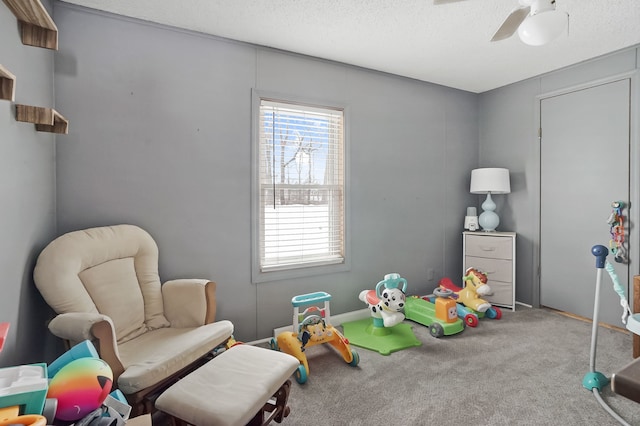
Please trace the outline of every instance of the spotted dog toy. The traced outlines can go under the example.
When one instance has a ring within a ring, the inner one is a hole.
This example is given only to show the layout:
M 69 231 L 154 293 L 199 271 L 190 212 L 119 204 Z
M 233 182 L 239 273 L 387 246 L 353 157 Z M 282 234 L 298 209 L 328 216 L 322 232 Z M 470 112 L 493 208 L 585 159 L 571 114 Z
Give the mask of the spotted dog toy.
M 363 290 L 359 295 L 360 300 L 366 303 L 371 313 L 372 317 L 377 318 L 382 318 L 385 327 L 392 327 L 402 322 L 406 318 L 402 312 L 405 301 L 405 294 L 399 288 L 387 288 L 382 291 L 381 298 L 378 297 L 375 290 Z

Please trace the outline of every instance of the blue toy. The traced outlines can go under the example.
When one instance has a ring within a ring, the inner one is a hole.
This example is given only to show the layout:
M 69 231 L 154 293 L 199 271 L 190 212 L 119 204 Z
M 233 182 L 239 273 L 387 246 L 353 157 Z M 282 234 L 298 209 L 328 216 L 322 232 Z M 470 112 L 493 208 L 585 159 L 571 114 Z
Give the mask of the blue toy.
M 85 358 L 99 358 L 99 354 L 90 340 L 86 340 L 77 344 L 59 357 L 48 366 L 48 378 L 50 379 L 54 377 L 60 370 L 62 368 L 71 362 L 78 359 Z
M 596 284 L 594 306 L 594 311 L 592 321 L 592 331 L 590 353 L 590 371 L 584 377 L 582 383 L 585 388 L 592 391 L 597 400 L 604 409 L 621 424 L 628 426 L 630 425 L 608 406 L 602 398 L 600 394 L 604 387 L 610 383 L 610 379 L 600 372 L 595 369 L 596 359 L 597 338 L 600 294 L 602 270 L 606 268 L 614 284 L 614 289 L 620 294 L 622 287 L 619 283 L 618 278 L 611 264 L 606 259 L 609 251 L 604 245 L 595 245 L 591 251 L 596 258 Z M 627 314 L 628 306 L 622 303 L 625 310 L 623 314 L 623 322 L 625 322 Z M 632 331 L 636 324 L 632 324 L 631 329 L 628 324 L 626 325 Z M 632 323 L 636 322 L 635 318 L 630 318 Z M 622 301 L 627 302 L 622 293 Z
M 131 409 L 122 393 L 118 389 L 111 392 L 113 383 L 113 374 L 108 364 L 100 358 L 94 346 L 88 339 L 74 346 L 55 360 L 48 366 L 44 363 L 18 366 L 0 369 L 0 382 L 5 383 L 5 389 L 0 398 L 0 410 L 5 418 L 9 419 L 11 424 L 28 424 L 24 422 L 41 422 L 45 424 L 55 424 L 54 420 L 69 422 L 82 419 L 90 413 L 100 411 L 99 416 L 106 415 L 112 417 L 119 416 L 124 419 L 128 418 Z M 14 407 L 18 409 L 16 413 Z

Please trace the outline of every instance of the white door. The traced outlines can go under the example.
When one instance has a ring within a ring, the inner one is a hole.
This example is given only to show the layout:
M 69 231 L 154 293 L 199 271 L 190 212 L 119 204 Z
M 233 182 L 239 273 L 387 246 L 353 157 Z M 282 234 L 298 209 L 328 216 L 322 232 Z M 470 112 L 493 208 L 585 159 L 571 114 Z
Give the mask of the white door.
M 630 172 L 629 165 L 630 133 L 630 79 L 624 79 L 540 100 L 541 133 L 540 258 L 540 301 L 542 305 L 589 318 L 593 316 L 596 277 L 595 258 L 591 253 L 592 246 L 599 244 L 609 247 L 611 236 L 607 220 L 612 210 L 611 203 L 620 200 L 628 205 Z M 599 318 L 602 322 L 622 326 L 620 300 L 606 271 L 603 270 Z M 614 266 L 622 285 L 629 295 L 629 266 L 616 262 L 610 254 L 608 259 Z M 624 214 L 627 227 L 628 210 L 624 209 Z

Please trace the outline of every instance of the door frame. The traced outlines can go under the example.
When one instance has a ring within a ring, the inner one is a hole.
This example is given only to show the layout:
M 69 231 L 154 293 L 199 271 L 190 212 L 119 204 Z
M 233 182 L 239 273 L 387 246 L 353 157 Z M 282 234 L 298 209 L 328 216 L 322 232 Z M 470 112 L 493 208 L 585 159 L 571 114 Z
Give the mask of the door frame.
M 638 82 L 639 69 L 602 78 L 540 94 L 536 96 L 534 102 L 536 138 L 535 157 L 535 175 L 531 185 L 533 197 L 533 208 L 535 220 L 533 231 L 534 241 L 532 277 L 532 307 L 540 308 L 541 247 L 540 243 L 541 235 L 541 141 L 541 114 L 542 100 L 623 80 L 630 80 L 630 94 L 629 117 L 630 128 L 629 133 L 630 148 L 629 155 L 629 171 L 630 175 L 629 190 L 630 195 L 627 226 L 629 230 L 627 237 L 628 245 L 629 273 L 629 287 L 627 291 L 627 300 L 632 304 L 633 296 L 630 292 L 632 280 L 634 275 L 640 274 L 640 152 L 640 112 L 639 108 L 640 100 L 640 88 Z M 633 249 L 632 242 L 638 249 Z

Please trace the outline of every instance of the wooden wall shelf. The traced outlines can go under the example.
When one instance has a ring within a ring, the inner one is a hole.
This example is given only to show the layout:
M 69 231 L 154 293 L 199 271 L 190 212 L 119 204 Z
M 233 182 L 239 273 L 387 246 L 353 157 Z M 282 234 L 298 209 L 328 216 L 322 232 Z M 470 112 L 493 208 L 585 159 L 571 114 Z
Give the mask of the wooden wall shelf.
M 45 8 L 39 0 L 2 0 L 16 17 L 20 24 L 20 31 L 23 44 L 33 46 L 56 50 L 58 49 L 58 31 L 57 27 Z
M 2 0 L 15 16 L 19 22 L 22 41 L 22 44 L 56 50 L 58 49 L 58 31 L 54 22 L 40 0 Z M 16 121 L 34 123 L 37 131 L 61 134 L 68 134 L 68 121 L 54 109 L 27 105 L 16 104 Z M 16 77 L 0 64 L 0 99 L 15 101 L 15 83 Z
M 33 123 L 35 124 L 36 130 L 46 132 L 62 134 L 68 134 L 68 121 L 60 114 L 56 110 L 49 108 L 32 106 L 26 105 L 16 104 L 16 120 L 19 121 Z
M 16 77 L 4 67 L 0 63 L 0 99 L 10 101 L 14 101 L 15 97 L 15 83 Z

